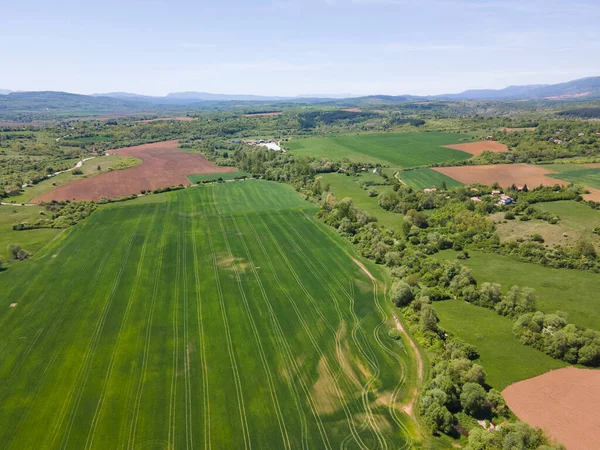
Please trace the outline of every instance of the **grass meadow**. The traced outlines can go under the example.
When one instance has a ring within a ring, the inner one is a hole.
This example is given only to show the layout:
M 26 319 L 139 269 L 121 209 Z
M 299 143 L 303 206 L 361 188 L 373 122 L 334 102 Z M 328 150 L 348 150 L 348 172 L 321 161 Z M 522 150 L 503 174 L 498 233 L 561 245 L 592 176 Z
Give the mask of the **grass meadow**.
M 425 133 L 380 133 L 349 135 L 341 135 L 322 137 L 294 138 L 285 144 L 293 154 L 340 160 L 346 158 L 354 161 L 378 163 L 397 168 L 405 168 L 432 164 L 452 160 L 463 160 L 472 157 L 468 153 L 442 147 L 446 145 L 461 143 L 466 135 L 437 132 L 429 132 Z
M 434 308 L 440 319 L 440 326 L 444 329 L 466 342 L 475 345 L 480 355 L 478 362 L 482 365 L 487 375 L 487 383 L 496 389 L 501 390 L 515 382 L 540 375 L 548 371 L 564 367 L 568 365 L 522 343 L 512 335 L 513 322 L 508 318 L 500 316 L 493 311 L 458 300 L 434 302 Z
M 561 164 L 554 164 L 550 165 L 545 165 L 544 167 L 559 173 L 548 175 L 549 177 L 593 188 L 600 189 L 600 167 L 593 168 L 583 165 Z
M 413 393 L 415 369 L 407 348 L 387 336 L 392 324 L 390 303 L 384 294 L 383 276 L 374 265 L 366 264 L 377 279 L 372 281 L 352 259 L 352 247 L 312 217 L 316 209 L 287 186 L 257 180 L 200 186 L 123 203 L 106 205 L 42 249 L 34 258 L 0 273 L 0 448 L 12 449 L 33 448 L 71 448 L 75 449 L 242 448 L 286 449 L 297 448 L 412 448 L 414 424 L 399 408 Z
M 444 181 L 448 188 L 452 188 L 462 186 L 462 183 L 446 175 L 428 168 L 411 170 L 398 172 L 397 177 L 412 188 L 420 190 L 427 188 L 439 188 Z
M 600 275 L 587 271 L 581 271 L 565 269 L 554 269 L 531 263 L 520 262 L 505 256 L 488 253 L 469 251 L 471 258 L 459 261 L 470 268 L 474 277 L 479 283 L 486 282 L 492 282 L 501 283 L 504 291 L 514 285 L 531 287 L 535 289 L 538 309 L 548 313 L 558 311 L 567 312 L 569 322 L 600 331 L 600 318 L 597 313 L 600 303 Z M 447 250 L 439 253 L 437 257 L 441 259 L 454 259 L 456 252 Z
M 367 180 L 372 179 L 373 175 L 367 174 L 355 177 L 337 173 L 322 174 L 321 181 L 322 186 L 330 184 L 330 191 L 338 201 L 348 197 L 352 198 L 353 203 L 358 209 L 366 212 L 377 219 L 378 222 L 387 227 L 402 233 L 403 215 L 385 210 L 379 206 L 377 197 L 368 197 L 368 190 L 364 190 L 358 183 L 362 180 Z M 379 193 L 388 190 L 392 190 L 392 186 L 372 186 Z
M 59 229 L 39 229 L 23 231 L 13 231 L 11 225 L 25 221 L 33 222 L 42 217 L 39 213 L 46 210 L 42 207 L 28 207 L 4 205 L 0 207 L 0 257 L 5 260 L 9 257 L 7 247 L 11 243 L 20 243 L 23 248 L 33 253 L 37 252 L 51 240 L 63 231 Z

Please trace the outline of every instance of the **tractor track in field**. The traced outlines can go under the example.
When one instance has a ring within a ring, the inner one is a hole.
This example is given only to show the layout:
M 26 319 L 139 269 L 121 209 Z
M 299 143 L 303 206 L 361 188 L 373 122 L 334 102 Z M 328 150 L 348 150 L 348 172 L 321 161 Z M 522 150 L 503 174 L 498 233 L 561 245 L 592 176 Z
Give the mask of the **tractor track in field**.
M 104 384 L 94 414 L 85 447 L 86 450 L 92 447 L 97 427 L 102 415 L 106 393 L 109 386 L 112 380 L 113 371 L 116 358 L 116 354 L 120 344 L 127 320 L 129 316 L 137 290 L 139 286 L 139 282 L 147 246 L 150 234 L 146 233 L 140 254 L 134 285 L 128 298 L 126 310 L 123 316 L 115 344 L 114 345 L 109 364 L 105 377 Z M 156 210 L 150 221 L 149 230 L 151 230 L 156 218 Z
M 273 375 L 269 366 L 256 324 L 251 311 L 238 269 L 237 269 L 227 234 L 223 225 L 222 216 L 219 216 L 219 224 L 230 260 L 230 266 L 235 276 L 246 314 L 256 342 L 259 354 L 265 373 L 276 416 L 278 421 L 285 449 L 291 448 L 291 445 L 287 429 L 273 380 Z
M 135 437 L 137 430 L 137 426 L 143 393 L 144 386 L 146 377 L 145 376 L 148 364 L 152 328 L 152 324 L 158 293 L 158 288 L 160 281 L 160 273 L 162 269 L 163 260 L 166 236 L 166 233 L 162 233 L 157 261 L 156 275 L 154 280 L 150 306 L 146 323 L 145 338 L 144 348 L 141 372 L 139 380 L 133 409 L 133 413 L 128 440 L 128 448 L 135 449 Z M 170 203 L 166 208 L 170 209 Z
M 275 311 L 270 307 L 270 303 L 268 303 L 273 318 L 277 326 L 278 333 L 281 337 L 281 342 L 285 344 L 285 347 L 288 358 L 288 362 L 294 370 L 290 372 L 290 376 L 295 373 L 305 394 L 308 403 L 314 418 L 325 448 L 332 449 L 327 433 L 321 418 L 316 409 L 316 405 L 309 388 L 301 374 L 300 368 L 288 343 L 283 330 L 277 318 Z M 311 342 L 315 345 L 314 341 L 314 337 L 300 315 L 299 309 L 285 288 L 278 275 L 273 262 L 269 253 L 264 246 L 262 238 L 246 215 L 246 220 L 256 239 L 256 241 L 261 249 L 273 276 L 276 282 L 282 291 L 286 293 L 286 299 L 290 302 Z M 264 299 L 268 302 L 268 297 L 264 288 L 262 288 Z M 294 385 L 293 380 L 290 384 Z
M 215 277 L 222 318 L 224 325 L 226 340 L 236 389 L 236 393 L 244 441 L 244 445 L 246 449 L 252 448 L 251 436 L 250 435 L 240 375 L 234 351 L 229 322 L 226 310 L 225 302 L 219 275 L 218 270 L 218 266 L 208 218 L 206 215 L 206 227 L 212 260 L 213 269 Z
M 373 372 L 365 385 L 359 383 L 357 387 L 362 390 L 363 405 L 367 418 L 378 441 L 382 448 L 388 448 L 387 443 L 374 417 L 370 404 L 368 396 L 371 391 L 372 384 L 378 379 L 380 373 L 380 369 L 377 363 L 377 358 L 371 346 L 368 347 L 372 355 L 367 355 L 359 341 L 357 335 L 360 326 L 360 322 L 354 308 L 354 296 L 350 294 L 334 275 L 316 252 L 312 252 L 314 258 L 308 258 L 305 262 L 309 266 L 309 262 L 313 259 L 317 261 L 323 270 L 332 278 L 342 294 L 346 296 L 350 303 L 350 309 L 351 315 L 354 321 L 354 325 L 351 333 L 354 344 L 364 360 L 370 365 Z M 321 283 L 327 290 L 334 301 L 341 323 L 343 320 L 343 316 L 339 307 L 335 294 L 320 277 L 316 268 L 309 268 L 315 277 L 319 279 Z M 310 248 L 309 244 L 296 228 L 291 225 L 281 212 L 277 212 L 278 216 L 282 219 L 290 230 L 305 244 L 305 248 Z M 303 252 L 301 248 L 295 243 L 293 239 L 290 240 L 296 248 L 299 254 Z M 340 360 L 340 366 L 344 366 Z
M 206 338 L 204 332 L 204 323 L 202 313 L 202 300 L 201 298 L 199 268 L 197 248 L 196 237 L 195 233 L 192 233 L 192 241 L 194 264 L 194 275 L 196 290 L 196 298 L 197 314 L 196 319 L 198 328 L 199 342 L 201 353 L 200 357 L 201 363 L 203 394 L 203 409 L 204 431 L 204 445 L 205 449 L 211 449 L 211 437 L 210 426 L 211 422 L 209 388 L 209 373 L 206 358 L 206 348 L 205 344 Z
M 71 432 L 83 394 L 90 372 L 91 364 L 96 351 L 109 309 L 117 287 L 120 282 L 125 266 L 130 254 L 134 239 L 137 234 L 141 220 L 148 208 L 147 206 L 138 219 L 135 227 L 129 239 L 121 265 L 113 283 L 112 288 L 105 302 L 104 307 L 96 324 L 96 327 L 86 350 L 80 370 L 83 369 L 78 378 L 83 377 L 78 383 L 74 406 L 71 410 L 67 424 L 67 428 L 63 437 L 61 448 L 65 448 L 70 438 Z M 52 443 L 57 436 L 55 434 Z
M 286 265 L 300 288 L 304 293 L 308 297 L 320 316 L 323 315 L 318 306 L 317 302 L 310 294 L 302 282 L 296 271 L 279 244 L 274 237 L 271 230 L 264 222 L 263 218 L 260 215 L 259 218 L 276 246 Z M 355 426 L 352 416 L 353 416 L 347 404 L 342 400 L 341 405 L 344 412 L 351 432 L 358 445 L 363 449 L 368 450 L 368 446 L 363 441 Z M 323 359 L 323 367 L 328 375 L 333 381 L 333 389 L 339 399 L 344 399 L 343 392 L 332 369 L 326 359 Z M 325 355 L 312 334 L 311 339 L 319 355 Z M 329 328 L 335 337 L 336 332 L 331 325 L 326 322 Z M 301 321 L 307 330 L 309 329 L 303 318 Z

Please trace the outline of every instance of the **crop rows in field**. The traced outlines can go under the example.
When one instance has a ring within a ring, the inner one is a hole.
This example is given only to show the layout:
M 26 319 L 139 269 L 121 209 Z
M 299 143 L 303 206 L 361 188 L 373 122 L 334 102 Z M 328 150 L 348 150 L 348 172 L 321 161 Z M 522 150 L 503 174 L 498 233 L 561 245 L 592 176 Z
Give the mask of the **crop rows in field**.
M 197 187 L 167 194 L 163 203 L 107 205 L 69 232 L 67 238 L 44 248 L 38 258 L 0 274 L 0 403 L 0 444 L 1 448 L 349 448 L 398 448 L 411 446 L 408 419 L 399 408 L 410 394 L 404 385 L 411 376 L 410 360 L 403 349 L 388 337 L 388 307 L 382 283 L 372 281 L 350 258 L 346 244 L 311 217 L 314 210 L 287 187 L 259 180 Z
M 462 186 L 463 184 L 446 175 L 428 168 L 411 170 L 399 172 L 397 177 L 412 188 L 421 190 L 427 188 L 440 188 L 444 182 L 447 188 Z
M 426 133 L 377 133 L 354 135 L 342 135 L 322 137 L 294 138 L 285 144 L 293 154 L 312 156 L 337 160 L 347 158 L 353 161 L 378 163 L 398 168 L 406 168 L 433 164 L 448 161 L 469 159 L 472 155 L 462 151 L 442 147 L 446 145 L 459 143 L 465 136 L 461 135 L 437 132 L 430 132 Z

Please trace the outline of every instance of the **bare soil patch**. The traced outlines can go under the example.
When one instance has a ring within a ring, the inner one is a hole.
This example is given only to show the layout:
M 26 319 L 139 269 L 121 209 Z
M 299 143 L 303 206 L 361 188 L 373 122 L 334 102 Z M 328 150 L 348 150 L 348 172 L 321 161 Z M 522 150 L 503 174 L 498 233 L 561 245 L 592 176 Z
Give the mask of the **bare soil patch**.
M 431 168 L 465 184 L 469 184 L 478 183 L 488 185 L 498 182 L 502 187 L 506 188 L 514 184 L 518 186 L 522 186 L 526 183 L 530 188 L 542 185 L 550 186 L 557 185 L 568 185 L 569 182 L 546 176 L 557 172 L 538 166 L 525 164 L 498 164 L 494 165 L 468 166 Z M 585 187 L 591 193 L 583 195 L 585 200 L 600 202 L 600 189 Z
M 469 153 L 473 155 L 479 155 L 485 151 L 496 152 L 507 152 L 509 148 L 505 145 L 496 141 L 488 141 L 482 141 L 469 143 L 449 145 L 444 146 L 444 147 L 462 151 Z
M 510 409 L 522 420 L 533 426 L 542 428 L 551 436 L 569 449 L 588 450 L 598 449 L 598 437 L 600 433 L 600 371 L 569 367 L 549 372 L 543 375 L 513 384 L 505 389 L 502 393 Z
M 11 308 L 13 308 L 17 306 L 17 303 L 12 303 L 8 306 Z
M 342 109 L 342 111 L 349 112 L 361 113 L 362 111 L 362 109 L 358 108 L 344 108 L 346 109 Z
M 502 187 L 508 187 L 513 184 L 520 186 L 527 184 L 529 188 L 541 185 L 568 185 L 568 182 L 548 177 L 545 175 L 555 173 L 550 170 L 538 166 L 525 164 L 498 164 L 496 165 L 468 166 L 432 168 L 435 170 L 459 181 L 465 184 L 470 184 L 477 183 L 490 185 L 497 181 Z
M 159 118 L 143 120 L 137 121 L 144 123 L 148 122 L 165 121 L 193 121 L 198 120 L 197 118 L 193 117 L 169 117 L 167 118 Z
M 172 140 L 162 142 L 113 150 L 108 152 L 141 159 L 143 164 L 127 169 L 104 173 L 89 178 L 77 180 L 59 187 L 34 199 L 34 202 L 57 200 L 99 200 L 102 196 L 111 198 L 140 193 L 141 190 L 149 190 L 182 184 L 186 186 L 192 184 L 185 175 L 194 174 L 231 172 L 236 168 L 218 166 L 206 159 L 203 155 L 190 153 L 178 149 L 178 141 Z

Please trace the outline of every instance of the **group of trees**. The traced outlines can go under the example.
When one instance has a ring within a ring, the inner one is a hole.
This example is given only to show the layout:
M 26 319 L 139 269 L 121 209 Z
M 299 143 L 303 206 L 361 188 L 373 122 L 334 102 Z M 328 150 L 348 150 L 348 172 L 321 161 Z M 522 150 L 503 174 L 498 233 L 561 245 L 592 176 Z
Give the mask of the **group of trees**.
M 54 201 L 44 205 L 47 212 L 41 211 L 41 217 L 33 223 L 26 221 L 13 224 L 12 229 L 18 231 L 39 228 L 67 228 L 74 225 L 89 216 L 96 210 L 97 206 L 96 202 L 87 202 L 83 201 L 77 202 L 60 202 Z
M 16 243 L 12 243 L 7 246 L 7 249 L 10 255 L 14 260 L 18 260 L 21 261 L 27 259 L 33 255 L 28 251 L 22 248 L 21 244 Z M 1 261 L 0 264 L 1 266 Z
M 595 367 L 600 367 L 600 333 L 594 330 L 586 329 L 568 323 L 563 314 L 558 313 L 552 314 L 547 314 L 538 311 L 526 313 L 518 317 L 513 328 L 514 335 L 523 343 L 534 347 L 557 359 L 560 359 L 572 364 L 580 364 Z

